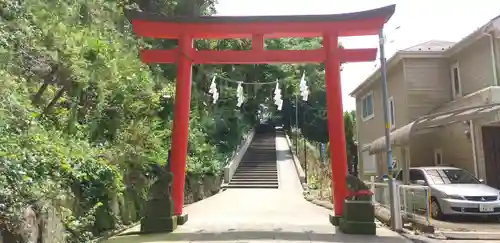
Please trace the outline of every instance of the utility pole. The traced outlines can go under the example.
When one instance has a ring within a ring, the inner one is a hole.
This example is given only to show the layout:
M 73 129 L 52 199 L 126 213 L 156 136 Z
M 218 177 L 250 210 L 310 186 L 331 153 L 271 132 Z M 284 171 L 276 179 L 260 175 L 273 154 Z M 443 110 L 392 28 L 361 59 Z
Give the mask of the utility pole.
M 298 134 L 299 129 L 298 118 L 298 96 L 296 93 L 295 98 L 295 121 L 296 129 L 295 134 L 296 132 L 295 141 L 295 153 L 298 157 L 298 140 L 299 132 Z
M 291 109 L 293 105 L 291 104 L 292 100 L 291 96 L 289 99 L 288 97 L 288 104 L 290 104 L 289 109 L 288 115 L 289 121 L 289 131 L 290 135 L 293 134 L 292 117 L 292 109 Z
M 393 178 L 392 157 L 392 150 L 390 140 L 390 130 L 389 109 L 388 98 L 387 77 L 387 73 L 385 53 L 385 38 L 383 30 L 380 30 L 379 35 L 380 54 L 381 74 L 382 80 L 383 102 L 384 119 L 385 129 L 386 155 L 388 170 L 388 185 L 390 200 L 390 211 L 392 219 L 391 222 L 391 226 L 392 230 L 397 231 L 403 230 L 402 229 L 399 204 L 399 200 L 397 200 L 396 186 Z
M 304 165 L 305 179 L 305 183 L 309 182 L 308 181 L 308 174 L 307 169 L 308 171 L 307 151 L 307 142 L 304 134 L 303 133 L 303 138 L 304 146 L 303 144 L 304 156 Z M 303 125 L 307 124 L 306 123 L 306 113 L 305 109 L 303 109 Z M 305 108 L 307 104 L 307 101 L 305 106 L 304 104 L 304 108 Z

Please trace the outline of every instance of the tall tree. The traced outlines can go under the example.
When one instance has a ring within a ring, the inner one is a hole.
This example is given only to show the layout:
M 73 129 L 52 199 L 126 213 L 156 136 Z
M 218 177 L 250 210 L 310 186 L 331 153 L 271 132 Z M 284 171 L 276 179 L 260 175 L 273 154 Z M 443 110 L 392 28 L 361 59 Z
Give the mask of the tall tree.
M 351 112 L 346 111 L 345 113 L 344 111 L 344 122 L 345 132 L 346 144 L 346 148 L 348 159 L 348 166 L 351 170 L 352 172 L 353 167 L 357 160 L 357 148 L 355 138 L 356 121 L 355 116 L 355 111 L 349 111 Z

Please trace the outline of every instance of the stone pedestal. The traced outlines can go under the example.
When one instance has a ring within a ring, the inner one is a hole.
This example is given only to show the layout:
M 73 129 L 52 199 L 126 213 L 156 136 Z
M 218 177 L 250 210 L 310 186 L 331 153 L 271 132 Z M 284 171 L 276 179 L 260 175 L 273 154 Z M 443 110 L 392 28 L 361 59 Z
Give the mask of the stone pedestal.
M 177 228 L 178 224 L 177 222 L 178 220 L 177 216 L 172 216 L 170 217 L 146 217 L 141 220 L 141 233 L 155 233 L 172 232 Z
M 169 195 L 164 198 L 150 198 L 147 203 L 145 209 L 145 215 L 141 221 L 141 232 L 144 233 L 171 232 L 176 229 L 178 224 L 178 218 L 173 213 L 173 200 Z
M 145 208 L 145 214 L 141 222 L 141 233 L 149 233 L 172 232 L 180 225 L 184 224 L 187 220 L 187 215 L 179 216 L 174 215 L 174 203 L 171 194 L 171 189 L 172 173 L 168 172 L 162 172 L 153 184 L 150 189 L 147 202 Z
M 374 207 L 371 201 L 356 201 L 344 200 L 344 207 L 343 216 L 338 221 L 338 225 L 341 232 L 348 234 L 363 234 L 376 235 L 376 229 Z

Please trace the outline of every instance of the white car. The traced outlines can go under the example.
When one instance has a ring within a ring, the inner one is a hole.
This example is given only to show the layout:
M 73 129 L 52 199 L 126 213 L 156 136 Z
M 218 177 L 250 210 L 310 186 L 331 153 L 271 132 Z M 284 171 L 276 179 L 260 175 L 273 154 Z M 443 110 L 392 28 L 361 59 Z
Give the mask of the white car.
M 469 172 L 460 168 L 440 166 L 435 167 L 412 167 L 409 172 L 410 178 L 409 177 L 410 184 L 429 186 L 431 193 L 431 216 L 438 219 L 450 215 L 494 216 L 500 217 L 500 190 L 486 185 Z M 402 171 L 400 171 L 396 177 L 397 183 L 402 183 Z M 421 194 L 423 202 L 425 203 L 425 196 Z

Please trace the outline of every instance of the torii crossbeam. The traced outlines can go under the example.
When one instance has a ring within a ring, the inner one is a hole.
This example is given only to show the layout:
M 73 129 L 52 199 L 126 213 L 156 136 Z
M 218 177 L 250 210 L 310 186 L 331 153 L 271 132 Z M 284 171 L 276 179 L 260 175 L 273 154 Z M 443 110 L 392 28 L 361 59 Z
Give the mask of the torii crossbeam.
M 172 39 L 178 39 L 178 47 L 171 50 L 141 50 L 141 58 L 146 63 L 177 63 L 177 75 L 172 142 L 172 164 L 171 169 L 174 176 L 172 188 L 175 214 L 181 216 L 183 211 L 185 175 L 192 76 L 192 64 L 251 64 L 274 63 L 325 63 L 325 78 L 327 93 L 328 127 L 329 133 L 333 191 L 334 195 L 334 211 L 336 216 L 341 216 L 343 212 L 343 202 L 347 195 L 346 183 L 347 169 L 347 160 L 340 76 L 340 62 L 360 62 L 375 61 L 377 49 L 339 49 L 338 37 L 346 36 L 377 35 L 395 11 L 395 4 L 381 8 L 353 13 L 326 15 L 280 16 L 234 16 L 170 17 L 131 11 L 127 13 L 136 34 L 142 37 Z M 265 50 L 264 39 L 281 37 L 323 37 L 323 48 L 315 50 Z M 252 42 L 252 50 L 232 51 L 195 50 L 193 46 L 193 39 L 225 39 L 228 38 L 250 38 Z

